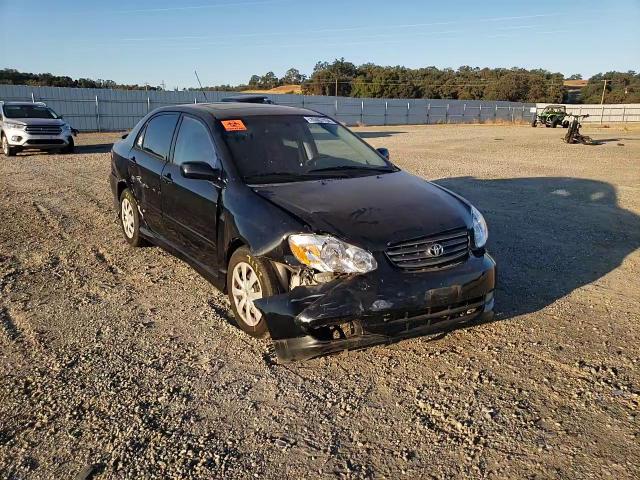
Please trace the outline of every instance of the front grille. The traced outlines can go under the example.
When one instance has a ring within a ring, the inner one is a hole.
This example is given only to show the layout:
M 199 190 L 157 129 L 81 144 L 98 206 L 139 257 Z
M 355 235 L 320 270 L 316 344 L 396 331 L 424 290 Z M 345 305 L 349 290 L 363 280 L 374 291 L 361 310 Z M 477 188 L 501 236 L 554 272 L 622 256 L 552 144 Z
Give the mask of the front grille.
M 434 236 L 420 238 L 392 245 L 387 248 L 386 253 L 391 262 L 398 267 L 408 271 L 416 271 L 445 268 L 464 261 L 468 257 L 470 240 L 468 230 L 463 228 L 442 232 Z M 434 250 L 438 251 L 437 244 L 442 248 L 442 253 L 438 255 L 434 254 Z
M 32 134 L 55 135 L 59 135 L 62 131 L 61 127 L 53 125 L 49 126 L 50 125 L 28 125 L 26 128 L 26 132 Z
M 485 304 L 493 297 L 488 296 L 484 296 L 464 300 L 447 305 L 436 306 L 428 307 L 423 310 L 394 313 L 386 316 L 383 320 L 372 322 L 364 322 L 362 326 L 366 333 L 372 333 L 390 335 L 397 335 L 403 332 L 409 332 L 412 330 L 426 327 L 450 320 L 468 321 L 483 312 Z
M 25 142 L 25 143 L 31 145 L 60 145 L 64 144 L 64 140 L 60 139 L 30 139 Z

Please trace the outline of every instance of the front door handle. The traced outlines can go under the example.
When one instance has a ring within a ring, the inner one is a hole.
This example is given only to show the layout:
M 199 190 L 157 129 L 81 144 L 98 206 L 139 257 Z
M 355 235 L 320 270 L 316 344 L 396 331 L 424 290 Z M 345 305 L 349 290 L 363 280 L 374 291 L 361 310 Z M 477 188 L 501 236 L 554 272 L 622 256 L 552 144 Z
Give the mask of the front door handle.
M 172 177 L 171 173 L 167 173 L 163 175 L 162 179 L 164 183 L 169 184 L 173 183 Z
M 133 157 L 130 157 L 130 161 L 133 163 L 137 163 L 135 156 L 131 156 Z

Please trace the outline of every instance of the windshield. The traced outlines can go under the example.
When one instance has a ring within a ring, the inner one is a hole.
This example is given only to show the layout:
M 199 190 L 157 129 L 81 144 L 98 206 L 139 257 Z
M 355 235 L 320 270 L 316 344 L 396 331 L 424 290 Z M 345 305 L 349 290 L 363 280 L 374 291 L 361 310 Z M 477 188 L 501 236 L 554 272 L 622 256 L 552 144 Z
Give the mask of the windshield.
M 372 175 L 397 170 L 394 166 L 385 160 L 350 131 L 327 117 L 281 116 L 254 116 L 222 121 L 224 136 L 240 174 L 247 183 L 287 182 L 332 177 L 342 177 Z
M 48 107 L 36 105 L 4 105 L 3 108 L 5 118 L 18 119 L 25 119 L 29 118 L 38 119 L 59 119 L 58 115 Z

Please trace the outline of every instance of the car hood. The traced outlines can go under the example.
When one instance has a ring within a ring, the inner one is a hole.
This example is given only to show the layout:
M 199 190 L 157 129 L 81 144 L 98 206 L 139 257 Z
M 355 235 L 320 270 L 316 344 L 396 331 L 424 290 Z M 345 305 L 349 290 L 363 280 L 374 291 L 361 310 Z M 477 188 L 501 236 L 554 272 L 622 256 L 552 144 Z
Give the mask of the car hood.
M 462 200 L 433 184 L 403 171 L 374 176 L 252 186 L 257 194 L 303 220 L 317 233 L 329 233 L 349 242 L 377 251 L 382 250 L 389 244 L 435 234 L 447 230 L 472 225 L 469 207 Z
M 61 126 L 65 124 L 65 121 L 61 119 L 48 119 L 26 118 L 17 118 L 15 119 L 9 118 L 6 119 L 7 122 L 23 124 L 30 126 L 36 126 L 40 125 L 47 126 Z

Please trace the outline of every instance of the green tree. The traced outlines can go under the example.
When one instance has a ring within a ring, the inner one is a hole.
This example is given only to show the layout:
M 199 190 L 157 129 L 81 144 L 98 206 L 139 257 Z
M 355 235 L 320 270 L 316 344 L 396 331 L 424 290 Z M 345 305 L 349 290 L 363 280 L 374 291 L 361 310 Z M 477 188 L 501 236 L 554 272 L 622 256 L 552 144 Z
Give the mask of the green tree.
M 299 70 L 294 68 L 290 68 L 285 74 L 280 81 L 281 84 L 288 85 L 299 85 L 303 83 L 305 79 L 305 76 L 301 74 Z

